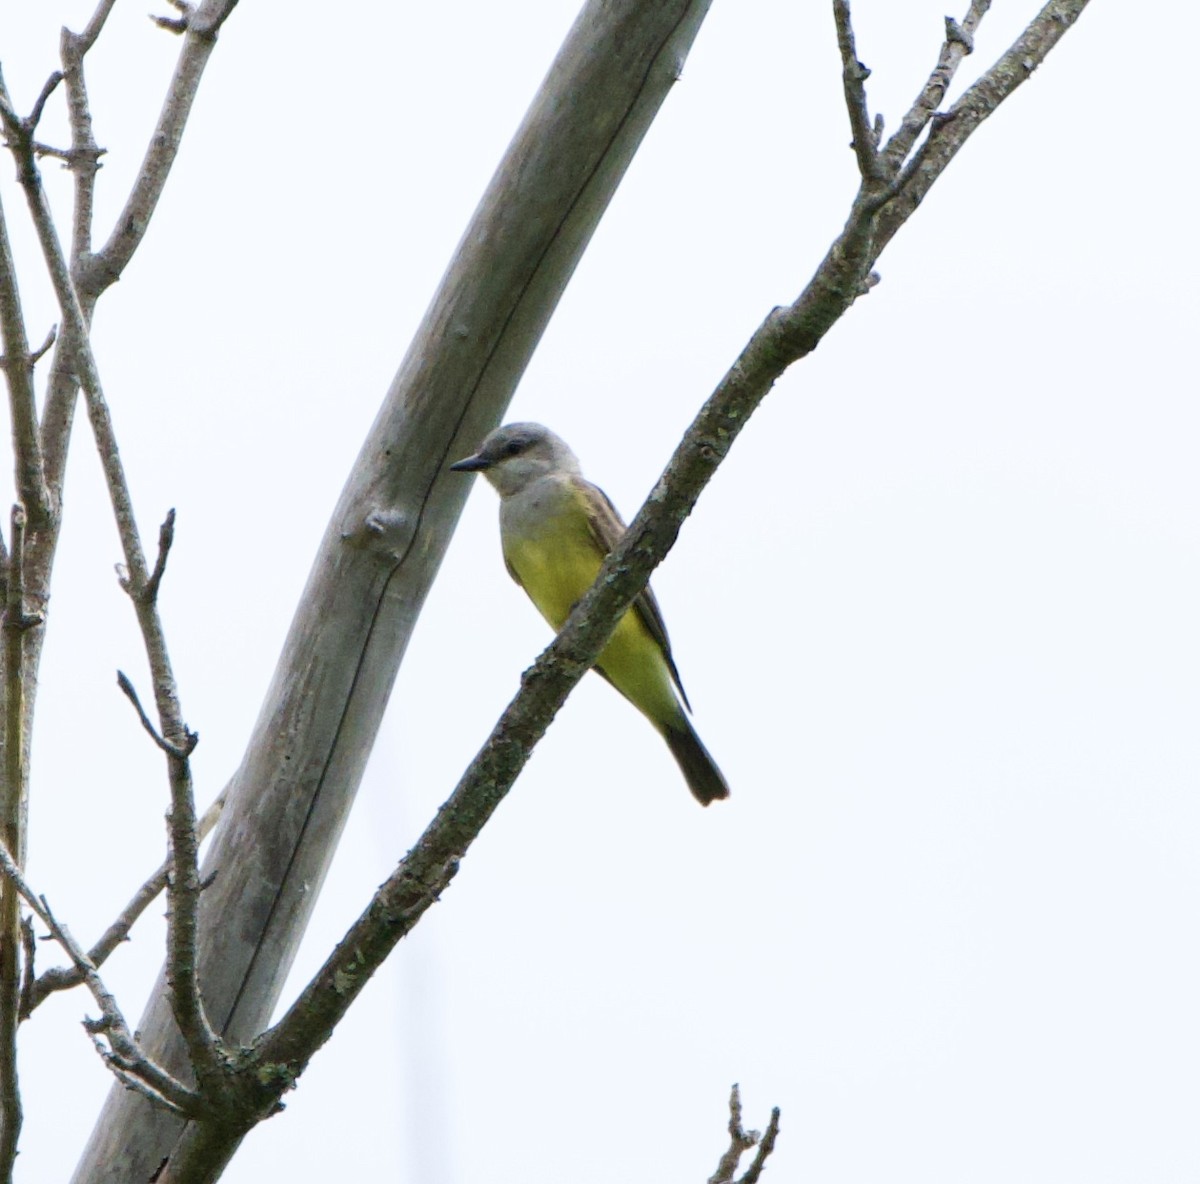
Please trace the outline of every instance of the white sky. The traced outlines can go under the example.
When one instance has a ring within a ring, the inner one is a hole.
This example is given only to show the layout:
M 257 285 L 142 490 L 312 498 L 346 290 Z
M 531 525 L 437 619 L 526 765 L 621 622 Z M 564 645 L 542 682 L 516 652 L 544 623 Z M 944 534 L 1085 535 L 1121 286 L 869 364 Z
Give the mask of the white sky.
M 728 1086 L 741 1082 L 748 1125 L 784 1110 L 771 1178 L 833 1182 L 1194 1182 L 1200 1169 L 1200 962 L 1195 935 L 1200 908 L 1200 684 L 1194 170 L 1186 136 L 1193 87 L 1182 62 L 1200 30 L 1193 6 L 1095 4 L 1028 85 L 976 136 L 879 263 L 884 281 L 777 387 L 742 437 L 655 580 L 700 732 L 732 783 L 732 801 L 700 811 L 655 733 L 599 679 L 584 680 L 441 903 L 377 978 L 279 1116 L 249 1136 L 226 1181 L 370 1179 L 472 1184 L 707 1179 L 724 1145 Z M 95 342 L 147 539 L 172 504 L 180 519 L 163 605 L 206 802 L 236 767 L 322 529 L 357 448 L 478 196 L 578 7 L 576 1 L 344 6 L 342 18 L 246 1 L 224 29 L 171 182 L 143 249 L 98 314 Z M 559 430 L 628 517 L 654 482 L 678 436 L 768 308 L 794 298 L 842 223 L 855 180 L 828 3 L 718 2 L 544 338 L 510 411 Z M 91 941 L 161 857 L 166 778 L 113 680 L 118 666 L 148 685 L 132 615 L 110 572 L 119 548 L 81 417 L 40 695 L 30 876 L 77 935 Z M 495 496 L 478 482 L 412 645 L 293 983 L 313 969 L 444 798 L 548 635 L 499 560 Z M 27 1117 L 18 1179 L 33 1184 L 68 1178 L 109 1081 L 77 1023 L 91 1002 L 75 993 L 48 1004 L 21 1033 Z M 91 64 L 98 140 L 108 147 L 97 222 L 105 235 L 137 166 L 178 47 L 135 4 L 120 4 Z M 854 8 L 872 105 L 894 125 L 937 55 L 944 3 L 858 0 Z M 23 108 L 55 64 L 59 23 L 83 24 L 91 4 L 62 0 L 0 13 L 0 58 Z M 105 970 L 132 1020 L 162 956 L 157 916 Z M 1004 2 L 985 23 L 968 78 L 999 54 L 1037 5 Z M 25 281 L 33 339 L 56 318 L 42 280 Z M 5 167 L 0 190 L 14 228 L 24 209 Z M 51 164 L 47 181 L 63 203 L 68 182 Z

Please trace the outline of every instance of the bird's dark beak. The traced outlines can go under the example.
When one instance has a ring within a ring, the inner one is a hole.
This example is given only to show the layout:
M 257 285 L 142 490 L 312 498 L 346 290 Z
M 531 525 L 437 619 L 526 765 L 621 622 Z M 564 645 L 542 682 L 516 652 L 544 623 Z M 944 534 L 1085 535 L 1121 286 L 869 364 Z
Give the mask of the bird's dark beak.
M 465 458 L 450 465 L 449 470 L 459 472 L 472 472 L 485 470 L 491 466 L 491 462 L 480 455 L 476 454 Z

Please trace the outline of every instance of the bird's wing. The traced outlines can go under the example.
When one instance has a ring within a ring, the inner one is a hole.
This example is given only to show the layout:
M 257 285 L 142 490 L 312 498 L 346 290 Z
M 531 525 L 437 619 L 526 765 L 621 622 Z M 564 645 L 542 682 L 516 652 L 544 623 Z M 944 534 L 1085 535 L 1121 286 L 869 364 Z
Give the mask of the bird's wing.
M 627 529 L 617 510 L 603 490 L 580 477 L 574 477 L 573 482 L 582 494 L 592 537 L 606 556 L 613 550 Z M 691 708 L 674 661 L 663 617 L 651 588 L 647 585 L 633 602 L 632 607 L 661 651 L 667 663 L 673 681 L 689 713 Z

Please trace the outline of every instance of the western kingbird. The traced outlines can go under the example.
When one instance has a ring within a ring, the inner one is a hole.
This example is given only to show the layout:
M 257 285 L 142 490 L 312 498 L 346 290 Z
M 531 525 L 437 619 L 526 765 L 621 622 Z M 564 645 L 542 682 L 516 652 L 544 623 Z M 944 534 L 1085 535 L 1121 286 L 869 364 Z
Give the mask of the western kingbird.
M 449 466 L 453 471 L 482 472 L 501 497 L 500 518 L 502 549 L 508 573 L 524 590 L 554 630 L 560 630 L 575 604 L 593 584 L 603 561 L 626 529 L 607 495 L 582 477 L 578 460 L 563 440 L 546 428 L 533 422 L 502 426 L 487 436 L 477 453 Z M 595 669 L 648 718 L 666 741 L 691 790 L 702 805 L 730 796 L 727 783 L 690 723 L 683 707 L 691 711 L 672 656 L 663 618 L 649 586 L 634 601 L 596 661 Z

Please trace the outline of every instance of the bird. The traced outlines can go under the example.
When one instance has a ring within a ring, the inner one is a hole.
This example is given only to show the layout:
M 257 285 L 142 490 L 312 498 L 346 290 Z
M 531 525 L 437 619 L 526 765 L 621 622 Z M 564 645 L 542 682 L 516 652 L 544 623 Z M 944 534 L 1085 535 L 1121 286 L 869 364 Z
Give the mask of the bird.
M 558 435 L 538 423 L 521 422 L 504 425 L 489 433 L 475 453 L 448 466 L 453 472 L 482 473 L 499 495 L 502 553 L 508 570 L 555 632 L 561 629 L 575 604 L 593 584 L 604 560 L 625 532 L 625 525 L 606 493 L 583 477 L 577 457 Z M 687 717 L 691 709 L 676 666 L 659 605 L 647 585 L 620 620 L 593 667 L 649 720 L 663 737 L 695 798 L 704 806 L 729 796 L 729 786 Z

